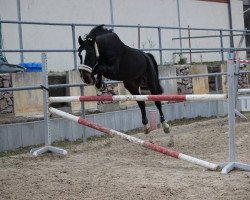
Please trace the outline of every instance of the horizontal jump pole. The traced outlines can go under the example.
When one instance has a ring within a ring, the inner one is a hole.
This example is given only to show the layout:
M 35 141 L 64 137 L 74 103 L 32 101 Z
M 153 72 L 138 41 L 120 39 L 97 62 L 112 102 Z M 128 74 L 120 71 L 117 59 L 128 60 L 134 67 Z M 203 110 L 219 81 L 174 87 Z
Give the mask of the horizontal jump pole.
M 219 168 L 220 167 L 216 164 L 211 163 L 203 160 L 198 159 L 188 155 L 183 154 L 173 150 L 163 147 L 159 145 L 148 142 L 120 132 L 106 127 L 93 122 L 87 119 L 81 118 L 62 111 L 51 107 L 50 106 L 49 111 L 52 113 L 75 122 L 89 127 L 97 130 L 110 135 L 117 135 L 124 139 L 136 144 L 138 144 L 144 147 L 169 156 L 182 160 L 187 161 L 196 165 L 198 165 L 206 168 L 212 170 L 218 170 Z
M 216 100 L 224 100 L 228 97 L 227 96 L 226 94 L 202 94 L 198 95 L 116 95 L 110 96 L 106 95 L 102 96 L 78 96 L 58 97 L 50 97 L 49 100 L 51 103 L 56 102 L 70 102 L 79 101 L 83 102 L 96 101 L 195 101 Z
M 250 94 L 250 89 L 238 89 L 238 92 L 241 94 Z
M 250 63 L 250 60 L 239 60 L 240 63 Z

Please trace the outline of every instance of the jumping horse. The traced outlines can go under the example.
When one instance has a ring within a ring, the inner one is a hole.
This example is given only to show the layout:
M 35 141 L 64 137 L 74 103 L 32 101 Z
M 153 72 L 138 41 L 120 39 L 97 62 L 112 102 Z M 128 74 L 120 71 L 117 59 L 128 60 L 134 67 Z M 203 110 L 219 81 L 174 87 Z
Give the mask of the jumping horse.
M 133 95 L 140 95 L 140 86 L 143 80 L 145 81 L 151 94 L 156 95 L 162 94 L 163 90 L 159 82 L 158 73 L 158 67 L 153 55 L 149 53 L 145 53 L 137 49 L 131 48 L 123 43 L 118 36 L 118 35 L 111 30 L 103 27 L 105 25 L 100 25 L 93 28 L 83 39 L 79 35 L 78 41 L 80 46 L 78 50 L 78 54 L 80 61 L 79 71 L 82 79 L 87 85 L 94 85 L 98 88 L 101 88 L 103 84 L 102 76 L 112 80 L 123 81 L 125 88 Z M 150 128 L 147 119 L 144 101 L 137 101 L 138 104 L 141 111 L 142 119 L 142 123 L 144 126 L 144 133 L 146 134 L 150 132 Z M 164 132 L 167 133 L 171 130 L 164 117 L 162 110 L 162 106 L 160 101 L 155 101 L 155 105 L 159 111 L 161 121 Z M 83 63 L 83 57 L 81 54 L 84 49 L 86 52 Z

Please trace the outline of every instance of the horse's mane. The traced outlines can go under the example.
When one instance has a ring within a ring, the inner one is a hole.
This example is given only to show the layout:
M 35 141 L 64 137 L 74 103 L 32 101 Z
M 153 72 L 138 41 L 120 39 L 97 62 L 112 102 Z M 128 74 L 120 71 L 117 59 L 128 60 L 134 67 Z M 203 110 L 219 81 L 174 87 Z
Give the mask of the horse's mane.
M 89 33 L 88 35 L 87 33 L 86 39 L 95 39 L 97 36 L 109 33 L 111 33 L 114 31 L 111 29 L 104 28 L 104 24 L 97 26 L 92 29 Z

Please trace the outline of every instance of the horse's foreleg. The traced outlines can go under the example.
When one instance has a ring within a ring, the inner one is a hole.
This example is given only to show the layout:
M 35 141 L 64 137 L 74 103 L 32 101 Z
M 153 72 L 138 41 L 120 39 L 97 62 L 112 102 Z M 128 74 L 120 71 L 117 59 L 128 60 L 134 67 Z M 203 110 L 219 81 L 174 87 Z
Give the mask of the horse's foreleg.
M 92 75 L 93 76 L 97 74 L 97 75 L 101 74 L 105 74 L 107 72 L 108 66 L 106 65 L 101 64 L 97 63 L 93 68 L 91 73 Z
M 103 80 L 102 79 L 102 75 L 101 74 L 97 74 L 96 82 L 95 85 L 97 89 L 101 89 L 105 88 L 105 84 Z
M 165 133 L 169 133 L 170 131 L 170 127 L 165 119 L 164 115 L 162 111 L 162 106 L 160 101 L 156 101 L 155 104 L 157 108 L 159 111 L 160 117 L 160 121 L 162 124 L 163 129 Z
M 105 71 L 105 66 L 101 65 L 100 66 L 98 62 L 93 68 L 92 73 L 91 71 L 91 75 L 93 78 L 96 74 L 97 76 L 95 82 L 95 86 L 97 89 L 101 89 L 105 87 L 105 83 L 102 80 L 102 76 Z

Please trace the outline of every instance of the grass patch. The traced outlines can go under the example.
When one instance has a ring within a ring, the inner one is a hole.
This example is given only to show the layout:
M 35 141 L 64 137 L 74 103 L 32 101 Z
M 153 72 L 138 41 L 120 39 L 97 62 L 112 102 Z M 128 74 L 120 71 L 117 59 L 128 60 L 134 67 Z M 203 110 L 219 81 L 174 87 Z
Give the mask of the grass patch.
M 32 148 L 37 148 L 45 146 L 43 145 L 36 145 L 32 146 L 31 146 L 20 148 L 17 149 L 12 151 L 8 151 L 0 152 L 0 158 L 3 157 L 9 157 L 23 154 L 30 153 L 30 152 Z M 72 147 L 76 145 L 83 144 L 83 138 L 80 138 L 75 141 L 63 140 L 65 141 L 56 141 L 52 143 L 52 146 L 58 147 L 66 149 L 70 149 Z M 99 136 L 92 136 L 88 138 L 87 137 L 87 142 L 93 142 L 102 140 L 112 137 L 108 135 L 101 135 Z
M 170 121 L 168 122 L 170 126 L 173 126 L 186 125 L 197 122 L 207 121 L 208 120 L 218 118 L 216 117 L 203 117 L 199 116 L 199 117 L 188 119 L 190 118 L 185 118 L 174 120 L 175 121 Z
M 91 135 L 88 139 L 87 137 L 87 142 L 93 142 L 107 139 L 113 137 L 107 134 L 104 135 L 92 136 Z
M 11 151 L 8 151 L 0 152 L 0 157 L 7 157 L 14 156 L 22 154 L 29 153 L 32 148 L 34 148 L 34 146 L 30 147 L 32 146 L 28 146 L 28 147 L 19 148 L 15 150 Z M 37 145 L 36 147 L 38 147 Z

